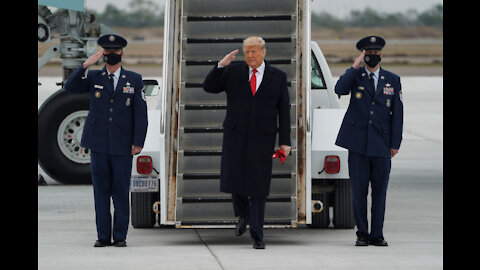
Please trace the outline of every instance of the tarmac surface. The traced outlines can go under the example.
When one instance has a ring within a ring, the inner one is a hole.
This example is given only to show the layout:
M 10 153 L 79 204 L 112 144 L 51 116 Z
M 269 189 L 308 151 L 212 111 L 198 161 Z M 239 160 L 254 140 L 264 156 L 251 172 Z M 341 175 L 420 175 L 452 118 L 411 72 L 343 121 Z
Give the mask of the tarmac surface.
M 240 237 L 235 237 L 233 229 L 178 229 L 168 228 L 136 229 L 130 226 L 126 248 L 109 247 L 93 248 L 96 237 L 93 191 L 92 185 L 64 186 L 45 176 L 48 186 L 38 186 L 38 269 L 143 269 L 203 269 L 207 270 L 220 269 L 370 269 L 443 269 L 443 77 L 401 77 L 405 110 L 403 142 L 398 155 L 392 159 L 392 168 L 387 197 L 384 234 L 389 247 L 355 247 L 355 229 L 310 229 L 303 226 L 293 229 L 265 229 L 264 236 L 266 250 L 254 250 L 248 232 Z M 341 97 L 340 102 L 342 107 L 348 106 L 349 97 Z M 39 88 L 39 104 L 48 94 Z

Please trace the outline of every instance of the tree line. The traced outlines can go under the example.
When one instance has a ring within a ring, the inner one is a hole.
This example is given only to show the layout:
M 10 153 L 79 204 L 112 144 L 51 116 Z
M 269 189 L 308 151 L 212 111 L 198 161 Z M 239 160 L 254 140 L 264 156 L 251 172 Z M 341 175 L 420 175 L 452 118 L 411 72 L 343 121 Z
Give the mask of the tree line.
M 403 13 L 399 12 L 391 13 L 381 13 L 369 7 L 365 8 L 363 11 L 355 10 L 350 11 L 350 15 L 343 19 L 339 19 L 327 12 L 313 13 L 311 15 L 311 22 L 312 28 L 317 27 L 323 27 L 333 29 L 339 31 L 346 27 L 377 27 L 400 26 L 420 26 L 443 27 L 443 5 L 439 4 L 434 6 L 427 10 L 420 13 L 412 8 Z
M 346 27 L 377 27 L 400 26 L 420 26 L 443 27 L 443 4 L 438 4 L 423 12 L 419 12 L 413 9 L 411 9 L 403 13 L 399 12 L 391 13 L 381 13 L 369 7 L 362 10 L 352 10 L 347 18 L 341 19 L 327 12 L 312 12 L 311 17 L 311 24 L 312 28 L 323 27 L 339 31 Z M 108 3 L 103 12 L 99 13 L 92 10 L 86 10 L 95 15 L 97 23 L 103 23 L 109 26 L 126 27 L 146 27 L 163 26 L 164 14 L 163 10 L 151 0 L 132 0 L 129 4 L 129 10 L 122 10 Z
M 110 27 L 130 27 L 135 28 L 142 27 L 163 26 L 164 20 L 164 11 L 156 3 L 151 0 L 133 0 L 128 3 L 129 9 L 127 10 L 123 10 L 110 3 L 106 5 L 104 11 L 100 13 L 94 11 L 87 8 L 86 11 L 94 15 L 96 23 L 103 23 Z

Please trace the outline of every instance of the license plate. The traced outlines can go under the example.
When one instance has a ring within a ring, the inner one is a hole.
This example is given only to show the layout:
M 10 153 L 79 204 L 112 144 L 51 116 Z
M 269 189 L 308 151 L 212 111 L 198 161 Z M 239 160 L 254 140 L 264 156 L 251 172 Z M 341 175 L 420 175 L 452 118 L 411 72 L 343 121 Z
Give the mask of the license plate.
M 130 190 L 132 192 L 158 192 L 159 190 L 158 184 L 158 180 L 155 176 L 151 176 L 147 175 L 148 176 L 140 175 L 135 175 L 131 177 L 131 181 Z

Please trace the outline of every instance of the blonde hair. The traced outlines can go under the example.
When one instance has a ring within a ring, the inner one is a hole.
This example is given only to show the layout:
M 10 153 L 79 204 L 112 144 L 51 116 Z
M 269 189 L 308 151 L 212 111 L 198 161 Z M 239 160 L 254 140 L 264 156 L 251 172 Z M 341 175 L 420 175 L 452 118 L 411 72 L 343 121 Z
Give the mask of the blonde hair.
M 247 37 L 244 41 L 243 39 L 243 47 L 248 46 L 253 46 L 257 45 L 263 50 L 265 50 L 265 42 L 262 37 L 256 36 L 249 36 L 251 37 Z

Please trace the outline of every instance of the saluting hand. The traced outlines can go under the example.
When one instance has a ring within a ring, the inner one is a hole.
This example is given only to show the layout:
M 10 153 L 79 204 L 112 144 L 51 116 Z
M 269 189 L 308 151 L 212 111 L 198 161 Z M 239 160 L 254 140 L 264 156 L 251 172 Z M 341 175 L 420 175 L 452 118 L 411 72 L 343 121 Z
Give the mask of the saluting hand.
M 363 50 L 361 54 L 356 58 L 352 66 L 354 69 L 358 69 L 359 68 L 361 63 L 364 58 L 365 54 L 365 50 Z
M 228 54 L 218 63 L 219 65 L 224 67 L 230 64 L 235 58 L 235 55 L 240 51 L 237 49 Z
M 100 51 L 92 55 L 83 63 L 83 67 L 86 68 L 91 65 L 96 63 L 101 56 L 102 58 L 103 52 L 104 51 Z

